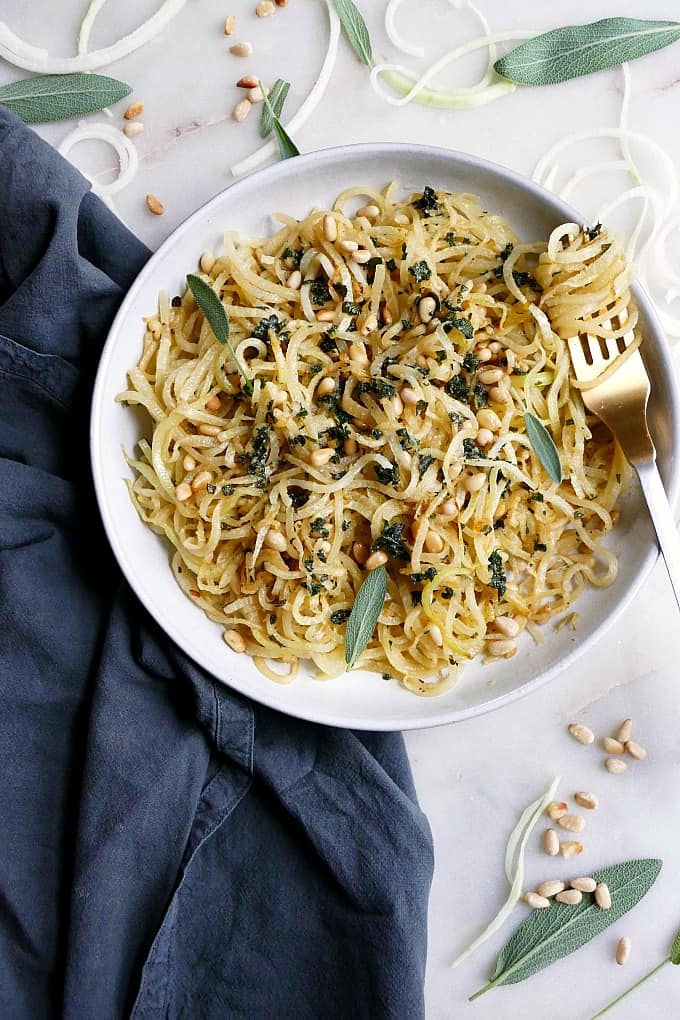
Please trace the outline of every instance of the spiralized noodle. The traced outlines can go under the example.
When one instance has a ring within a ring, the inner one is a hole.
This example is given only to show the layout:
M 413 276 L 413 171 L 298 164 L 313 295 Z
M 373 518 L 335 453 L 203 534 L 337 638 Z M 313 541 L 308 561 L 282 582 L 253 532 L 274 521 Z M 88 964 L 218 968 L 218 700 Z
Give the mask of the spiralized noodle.
M 279 682 L 291 680 L 300 660 L 311 660 L 321 678 L 344 672 L 344 625 L 367 571 L 385 560 L 389 591 L 374 634 L 358 663 L 361 668 L 393 677 L 418 694 L 435 695 L 450 687 L 464 663 L 480 654 L 489 662 L 516 653 L 515 637 L 525 628 L 540 637 L 540 626 L 566 611 L 587 586 L 604 587 L 616 578 L 617 560 L 601 541 L 613 526 L 615 506 L 629 471 L 608 431 L 586 410 L 573 378 L 564 336 L 583 329 L 606 338 L 605 318 L 619 311 L 629 330 L 636 323 L 620 241 L 607 232 L 566 225 L 546 243 L 521 244 L 501 215 L 485 211 L 476 196 L 431 190 L 400 200 L 395 183 L 380 191 L 358 186 L 344 191 L 333 204 L 338 239 L 326 240 L 325 210 L 316 209 L 300 221 L 281 215 L 282 229 L 266 239 L 227 233 L 223 251 L 205 278 L 220 297 L 230 321 L 231 343 L 253 386 L 249 396 L 228 350 L 218 343 L 189 290 L 171 301 L 161 294 L 158 313 L 147 320 L 142 353 L 119 400 L 147 409 L 153 438 L 140 441 L 129 491 L 141 518 L 173 546 L 172 569 L 181 588 L 220 626 L 232 648 L 289 668 L 291 678 L 266 665 L 264 673 Z M 561 485 L 551 480 L 531 445 L 523 422 L 526 410 L 538 417 L 555 440 L 564 469 Z M 365 201 L 376 209 L 354 212 Z

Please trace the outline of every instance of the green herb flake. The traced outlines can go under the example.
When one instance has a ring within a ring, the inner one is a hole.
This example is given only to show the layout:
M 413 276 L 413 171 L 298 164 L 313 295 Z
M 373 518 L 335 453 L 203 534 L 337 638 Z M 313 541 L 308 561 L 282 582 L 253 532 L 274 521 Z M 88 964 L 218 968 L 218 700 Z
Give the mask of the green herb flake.
M 488 558 L 488 564 L 491 575 L 488 583 L 490 587 L 495 588 L 498 593 L 498 600 L 500 601 L 505 593 L 507 584 L 507 580 L 501 556 L 496 549 Z
M 408 270 L 409 274 L 413 276 L 417 282 L 422 282 L 430 279 L 432 274 L 429 265 L 425 260 L 421 260 L 410 266 Z
M 382 535 L 375 540 L 371 548 L 371 552 L 380 551 L 385 551 L 390 557 L 401 560 L 408 560 L 410 556 L 408 547 L 404 541 L 405 524 L 399 522 L 394 524 L 388 524 L 384 525 Z
M 435 215 L 441 214 L 442 210 L 441 204 L 434 189 L 429 186 L 425 186 L 421 197 L 411 203 L 414 208 L 422 212 L 425 218 Z

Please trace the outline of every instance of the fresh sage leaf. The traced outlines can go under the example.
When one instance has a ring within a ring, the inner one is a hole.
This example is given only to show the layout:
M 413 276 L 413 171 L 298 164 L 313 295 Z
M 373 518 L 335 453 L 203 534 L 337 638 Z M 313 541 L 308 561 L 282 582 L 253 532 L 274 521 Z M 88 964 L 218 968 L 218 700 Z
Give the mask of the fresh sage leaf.
M 678 931 L 672 946 L 670 956 L 670 960 L 672 964 L 676 965 L 680 965 L 680 931 Z
M 258 83 L 263 96 L 264 102 L 264 109 L 268 111 L 272 122 L 272 129 L 276 139 L 280 155 L 282 159 L 290 158 L 301 155 L 295 143 L 290 137 L 280 122 L 273 108 L 261 82 Z
M 562 480 L 562 468 L 558 451 L 550 434 L 539 420 L 531 412 L 526 412 L 524 416 L 525 425 L 530 442 L 540 462 L 554 482 L 560 484 Z
M 243 389 L 246 394 L 251 395 L 253 389 L 251 381 L 243 365 L 235 352 L 230 340 L 230 325 L 228 315 L 219 297 L 210 285 L 200 277 L 194 274 L 189 274 L 186 280 L 199 308 L 208 322 L 218 342 L 227 348 L 232 359 L 236 365 L 243 381 Z
M 0 105 L 7 107 L 28 124 L 44 123 L 66 119 L 96 112 L 119 101 L 131 93 L 131 86 L 112 78 L 94 74 L 72 73 L 70 74 L 38 76 L 20 80 L 0 87 Z
M 369 572 L 369 573 L 359 589 L 346 627 L 345 638 L 345 658 L 348 669 L 352 668 L 366 647 L 371 638 L 383 607 L 387 588 L 387 571 L 383 565 Z
M 268 104 L 263 104 L 260 122 L 260 136 L 266 139 L 271 133 L 273 129 L 272 111 L 275 117 L 280 119 L 284 103 L 290 88 L 290 83 L 279 78 L 272 87 L 268 97 Z
M 680 23 L 668 21 L 653 21 L 622 17 L 615 17 L 588 24 L 559 28 L 529 39 L 497 60 L 493 68 L 502 77 L 518 84 L 528 86 L 551 85 L 592 73 L 633 60 L 680 40 Z
M 351 0 L 332 0 L 337 12 L 347 39 L 360 60 L 368 66 L 372 66 L 372 50 L 370 38 L 366 24 L 360 12 Z
M 663 862 L 657 859 L 637 859 L 605 868 L 591 876 L 598 882 L 606 882 L 613 900 L 610 909 L 604 910 L 597 905 L 592 894 L 585 894 L 578 905 L 552 904 L 550 909 L 534 911 L 513 935 L 501 951 L 493 977 L 487 985 L 471 997 L 470 1002 L 498 985 L 517 983 L 577 950 L 633 908 L 652 886 L 660 871 Z

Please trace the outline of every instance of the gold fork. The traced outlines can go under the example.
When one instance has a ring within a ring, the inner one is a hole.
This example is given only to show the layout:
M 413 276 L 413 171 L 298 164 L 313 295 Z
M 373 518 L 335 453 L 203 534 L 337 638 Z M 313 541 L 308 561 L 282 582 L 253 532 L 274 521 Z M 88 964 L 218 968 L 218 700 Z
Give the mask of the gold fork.
M 680 608 L 680 540 L 673 514 L 656 463 L 656 451 L 647 426 L 646 409 L 651 387 L 649 378 L 638 349 L 626 355 L 626 350 L 635 339 L 632 328 L 618 340 L 601 338 L 585 333 L 569 339 L 568 343 L 572 364 L 577 380 L 591 385 L 581 392 L 587 408 L 604 422 L 620 445 L 626 457 L 637 472 L 677 601 Z M 618 356 L 626 357 L 617 369 L 613 364 Z M 600 382 L 593 382 L 609 370 Z M 625 327 L 625 319 L 618 324 Z M 613 325 L 610 320 L 605 326 Z

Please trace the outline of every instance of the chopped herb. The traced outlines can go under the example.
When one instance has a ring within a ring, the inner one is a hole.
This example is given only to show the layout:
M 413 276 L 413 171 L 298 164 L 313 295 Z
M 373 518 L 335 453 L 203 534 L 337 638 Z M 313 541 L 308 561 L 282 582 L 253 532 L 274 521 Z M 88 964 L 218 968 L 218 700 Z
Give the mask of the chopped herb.
M 252 442 L 252 453 L 245 456 L 249 464 L 248 472 L 263 481 L 266 476 L 267 461 L 270 453 L 270 426 L 262 426 L 256 430 Z
M 285 323 L 273 314 L 266 318 L 262 318 L 253 330 L 251 335 L 255 338 L 265 341 L 269 341 L 269 331 L 272 330 L 279 335 L 282 331 Z
M 288 438 L 288 444 L 291 446 L 297 446 L 295 445 L 304 446 L 306 443 L 306 438 L 303 434 L 299 434 Z
M 349 315 L 356 316 L 361 315 L 361 306 L 355 303 L 348 301 L 344 301 L 342 304 L 342 312 Z
M 365 263 L 364 267 L 366 271 L 374 271 L 377 266 L 383 263 L 382 257 L 377 256 L 373 256 Z
M 426 219 L 432 215 L 441 214 L 442 209 L 436 193 L 430 186 L 425 186 L 424 190 L 421 197 L 412 203 L 413 207 L 422 212 Z
M 411 437 L 406 428 L 401 428 L 396 430 L 396 434 L 399 438 L 400 445 L 405 451 L 413 448 L 415 444 L 413 437 Z
M 494 530 L 505 529 L 505 521 L 503 518 L 499 518 L 494 523 L 493 528 Z
M 307 417 L 309 412 L 305 408 L 301 407 L 295 414 L 295 419 L 300 421 Z
M 435 351 L 435 357 L 438 363 L 443 363 L 446 359 L 448 353 L 443 349 Z
M 598 222 L 592 227 L 584 227 L 583 231 L 586 236 L 590 240 L 594 240 L 601 232 L 602 228 L 602 224 Z
M 472 400 L 474 405 L 474 409 L 477 411 L 484 407 L 488 402 L 488 393 L 485 387 L 482 383 L 478 382 L 474 385 Z
M 371 437 L 375 439 L 379 439 L 382 438 L 383 434 L 381 430 L 377 428 L 373 428 L 370 433 Z
M 303 560 L 303 565 L 306 571 L 311 572 L 314 566 L 314 562 L 313 557 L 308 557 Z
M 322 589 L 322 585 L 314 581 L 310 581 L 306 582 L 302 582 L 301 586 L 308 591 L 311 595 L 315 595 L 319 593 Z
M 445 236 L 446 243 L 450 246 L 456 246 L 456 238 L 454 232 L 447 232 Z
M 214 494 L 216 491 L 216 485 L 212 483 L 208 483 L 206 486 L 206 490 L 208 494 Z
M 476 371 L 480 360 L 471 352 L 467 352 L 464 357 L 462 362 L 462 366 L 465 371 L 472 372 Z
M 398 486 L 400 479 L 398 466 L 393 462 L 389 468 L 384 467 L 379 464 L 374 464 L 373 467 L 378 481 L 385 485 Z
M 231 496 L 235 491 L 235 486 L 231 484 L 224 484 L 221 489 L 223 496 Z
M 283 260 L 291 260 L 296 268 L 299 268 L 304 252 L 305 251 L 301 248 L 294 250 L 287 246 L 279 257 Z
M 409 328 L 411 324 L 410 325 L 410 320 L 403 318 L 402 317 L 401 324 L 402 326 L 402 330 L 405 330 Z
M 344 424 L 328 427 L 330 428 L 323 430 L 323 435 L 327 435 L 331 439 L 341 442 L 350 437 L 351 433 L 349 426 L 345 423 Z
M 468 438 L 463 440 L 463 447 L 464 457 L 467 459 L 483 459 L 484 454 L 477 446 L 472 439 Z
M 445 387 L 446 392 L 452 397 L 464 403 L 467 403 L 470 395 L 468 386 L 464 378 L 460 375 L 456 375 L 451 378 Z
M 386 681 L 390 681 L 393 679 L 391 675 L 391 674 L 387 673 L 387 672 L 382 674 L 382 679 Z
M 309 367 L 311 375 L 315 375 L 322 371 L 323 365 L 318 362 L 313 362 Z
M 171 306 L 174 307 L 181 307 L 182 302 L 182 298 L 180 296 L 176 295 L 172 298 L 171 302 Z
M 616 478 L 617 483 L 620 484 L 622 479 L 622 477 L 620 473 L 618 471 L 615 476 Z
M 533 491 L 528 497 L 528 502 L 544 502 L 544 496 L 542 492 L 538 491 Z
M 307 503 L 310 497 L 310 493 L 308 491 L 295 487 L 289 490 L 290 499 L 294 509 L 299 509 Z
M 534 551 L 547 551 L 547 546 L 545 543 L 539 542 L 535 542 L 534 545 Z
M 324 518 L 318 517 L 310 523 L 310 535 L 321 537 L 325 539 L 329 538 L 329 531 L 327 527 Z
M 418 590 L 412 590 L 410 593 L 413 607 L 422 605 L 422 591 Z
M 390 556 L 396 559 L 407 560 L 410 558 L 408 548 L 403 539 L 406 524 L 400 523 L 390 525 L 386 524 L 383 528 L 382 535 L 376 539 L 371 548 L 372 552 L 383 550 Z
M 415 278 L 416 282 L 421 282 L 431 278 L 431 269 L 425 260 L 421 260 L 409 267 L 408 272 Z
M 522 286 L 527 285 L 536 290 L 540 289 L 538 284 L 534 277 L 530 273 L 513 270 L 512 276 L 515 282 L 518 286 Z
M 386 267 L 388 271 L 392 272 L 396 271 L 397 267 L 396 261 L 392 257 L 386 261 Z
M 370 381 L 360 383 L 357 389 L 358 396 L 367 393 L 371 393 L 380 399 L 386 399 L 395 396 L 395 387 L 381 378 L 377 378 Z
M 330 617 L 331 622 L 336 625 L 339 625 L 347 621 L 351 613 L 351 609 L 345 609 L 339 610 L 333 612 Z
M 508 242 L 499 254 L 499 259 L 503 262 L 505 262 L 514 249 L 514 243 Z
M 458 412 L 454 411 L 448 413 L 448 417 L 452 423 L 459 425 L 463 424 L 466 418 Z
M 511 374 L 515 376 L 524 376 L 528 374 L 528 370 L 525 370 L 514 367 L 512 370 Z
M 584 512 L 580 510 L 578 510 L 574 512 L 574 519 L 582 519 L 584 516 Z
M 445 600 L 449 600 L 453 597 L 454 593 L 453 587 L 446 586 L 440 591 L 441 597 Z
M 419 414 L 423 413 L 428 409 L 428 403 L 425 399 L 421 399 L 417 401 L 415 407 L 416 413 Z
M 345 519 L 342 522 L 342 531 L 345 532 L 349 530 L 351 526 L 351 522 L 349 520 Z
M 419 479 L 422 479 L 429 467 L 435 462 L 435 458 L 430 455 L 425 455 L 421 454 L 419 457 L 419 463 L 418 467 Z
M 327 282 L 322 279 L 315 279 L 310 281 L 304 281 L 309 284 L 310 292 L 310 300 L 313 305 L 319 306 L 331 301 L 331 294 Z
M 468 339 L 472 339 L 474 335 L 474 328 L 469 319 L 459 316 L 454 312 L 449 312 L 442 321 L 442 326 L 447 335 L 452 329 L 456 329 L 460 332 Z
M 409 579 L 412 583 L 421 583 L 434 580 L 437 572 L 435 567 L 431 567 L 426 570 L 427 571 L 414 573 L 408 575 Z
M 498 600 L 502 598 L 506 590 L 507 581 L 501 557 L 499 551 L 494 551 L 489 557 L 488 562 L 491 573 L 491 578 L 489 582 L 489 586 L 496 589 L 498 593 Z
M 330 354 L 330 353 L 338 351 L 336 340 L 329 335 L 325 335 L 319 343 L 319 348 L 322 352 Z

